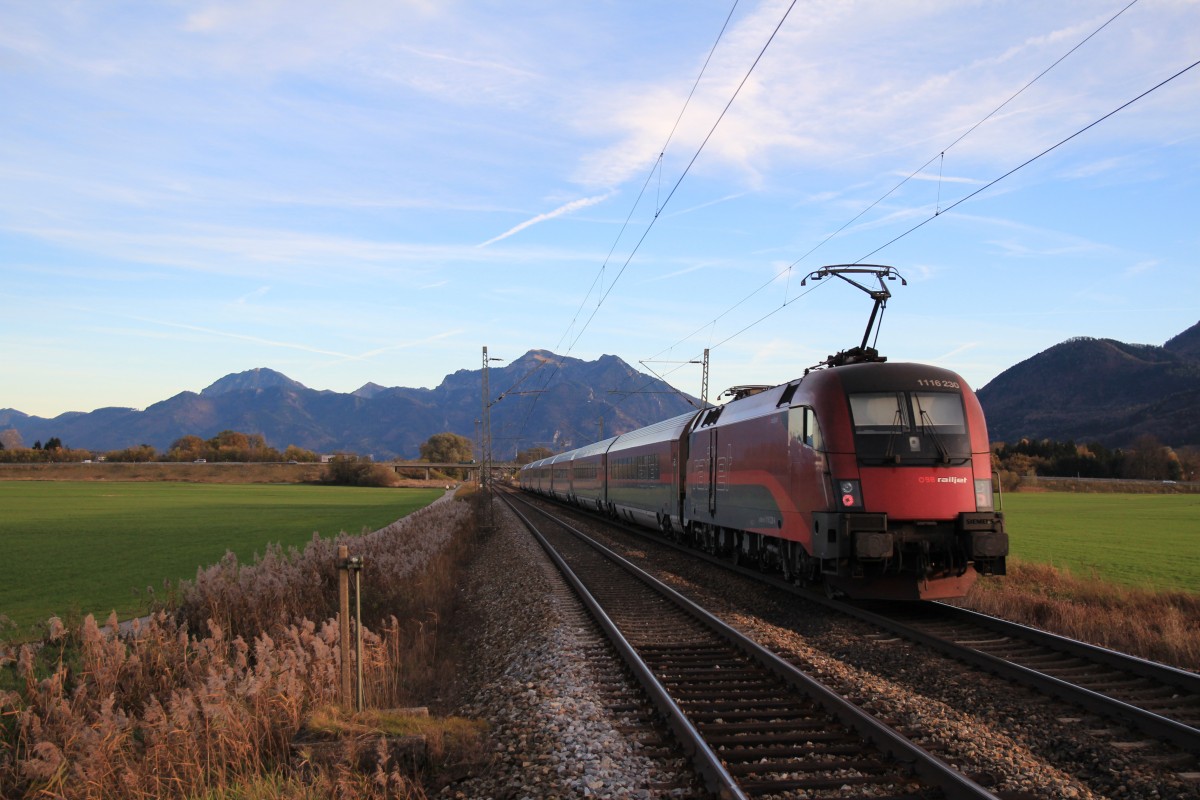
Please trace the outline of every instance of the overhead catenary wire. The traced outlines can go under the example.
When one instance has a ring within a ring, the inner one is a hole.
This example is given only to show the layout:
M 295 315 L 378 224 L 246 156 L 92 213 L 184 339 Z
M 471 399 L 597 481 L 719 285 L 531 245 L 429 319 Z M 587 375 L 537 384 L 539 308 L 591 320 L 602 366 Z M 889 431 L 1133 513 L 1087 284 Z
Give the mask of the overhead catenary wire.
M 663 158 L 709 65 L 718 45 L 723 37 L 736 10 L 739 0 L 734 0 L 729 12 L 697 76 L 655 161 L 655 165 L 648 174 L 632 206 L 598 272 L 571 321 L 556 345 L 556 351 L 570 332 L 597 283 L 602 283 L 602 277 L 606 267 L 639 205 L 649 183 L 657 172 L 661 186 L 662 164 Z M 656 209 L 661 208 L 656 197 Z
M 593 281 L 570 322 L 555 346 L 556 352 L 573 329 L 594 288 L 599 284 L 597 311 L 607 295 L 603 290 L 603 275 L 631 220 L 657 171 L 661 183 L 661 167 L 663 158 L 710 63 L 718 45 L 722 40 L 740 0 L 734 0 L 724 21 L 665 141 L 660 150 L 654 166 L 647 175 L 644 182 Z M 539 397 L 535 396 L 517 433 L 522 434 L 537 405 Z M 584 327 L 567 348 L 566 356 L 572 352 L 579 337 L 595 315 L 594 309 Z M 548 388 L 558 370 L 557 363 L 547 376 L 542 389 Z M 661 205 L 656 197 L 655 219 L 661 210 Z
M 1111 24 L 1140 0 L 1132 0 L 1027 82 L 1020 88 L 929 159 L 906 176 L 873 202 L 820 241 L 809 250 L 737 302 L 687 336 L 655 354 L 652 360 L 687 341 L 706 328 L 713 326 L 724 317 L 758 294 L 786 274 L 789 279 L 784 295 L 784 303 L 776 311 L 790 304 L 787 298 L 792 270 L 819 249 L 856 222 L 926 169 L 935 159 L 944 161 L 945 153 L 955 147 L 1056 67 Z M 740 331 L 739 335 L 775 314 L 773 311 Z M 939 178 L 938 214 L 946 211 L 940 209 L 940 196 L 941 182 Z
M 1003 102 L 920 166 L 914 170 L 856 215 L 823 239 L 792 263 L 792 267 L 796 266 L 869 212 L 918 175 L 935 160 L 944 159 L 945 153 L 953 148 L 999 112 L 1086 43 L 1106 28 L 1140 0 L 1131 1 L 1052 63 L 1035 76 Z M 939 192 L 941 183 L 939 166 Z
M 568 355 L 588 327 L 649 234 L 660 215 L 688 174 L 692 167 L 731 107 L 794 8 L 797 0 L 792 0 L 770 35 L 713 124 L 666 197 L 656 208 L 652 218 L 606 291 L 601 296 L 595 308 L 568 348 Z
M 661 351 L 657 355 L 670 351 L 727 315 L 776 281 L 823 245 L 863 216 L 927 167 L 935 159 L 944 159 L 946 151 L 955 146 L 1056 66 L 1109 25 L 1138 1 L 1133 0 L 1115 14 L 979 121 L 870 205 L 772 278 L 688 336 Z M 914 232 L 939 216 L 948 212 L 1050 153 L 1200 65 L 1198 60 L 1068 136 L 942 209 L 940 195 L 934 213 L 929 217 L 859 258 L 855 263 L 861 262 Z M 721 347 L 774 315 L 809 292 L 805 292 L 790 300 L 785 293 L 783 303 L 715 344 L 710 344 L 710 349 Z M 613 289 L 611 284 L 603 295 L 601 303 Z M 669 376 L 675 370 L 669 370 L 662 377 Z M 655 214 L 656 219 L 661 208 Z
M 873 250 L 860 257 L 858 261 L 865 260 L 909 235 L 935 219 L 990 188 L 1113 116 L 1139 101 L 1200 65 L 1199 59 L 1143 92 L 1030 158 L 951 204 L 941 211 L 930 216 Z
M 1052 152 L 1058 148 L 1185 74 L 1200 65 L 1198 60 L 1180 70 L 1049 147 L 942 209 L 861 257 L 852 263 L 860 263 L 883 250 L 941 216 Z M 709 345 L 710 351 L 720 347 L 771 317 L 793 302 L 809 293 L 805 292 L 790 300 L 786 298 L 781 306 L 775 308 L 719 342 Z M 749 296 L 755 294 L 784 273 L 780 273 Z M 747 297 L 734 306 L 740 305 Z M 666 349 L 672 349 L 680 343 Z
M 708 349 L 713 350 L 728 342 L 782 310 L 792 303 L 797 301 L 827 284 L 817 283 L 810 288 L 790 300 L 786 300 L 781 306 L 774 308 L 761 317 L 752 322 L 737 332 L 714 344 L 709 344 Z M 694 363 L 694 361 L 683 361 L 676 367 L 663 373 L 657 377 L 664 382 L 668 376 L 681 369 L 684 365 Z M 628 394 L 639 394 L 647 386 L 651 385 L 652 381 L 648 381 Z M 614 408 L 623 401 L 613 404 Z
M 798 1 L 792 0 L 760 51 L 683 171 L 672 187 L 666 198 L 658 202 L 650 222 L 606 291 L 601 288 L 596 306 L 567 349 L 566 356 L 571 353 L 641 246 L 663 210 L 683 181 L 767 50 Z M 656 170 L 661 170 L 662 156 L 675 133 L 686 109 L 727 27 L 737 5 L 735 0 L 683 107 L 656 161 L 656 166 L 647 177 L 632 209 L 591 286 L 593 287 L 600 283 L 607 264 Z M 537 404 L 536 395 L 519 429 L 522 433 Z M 568 333 L 591 294 L 591 287 L 567 329 Z M 544 386 L 548 387 L 557 371 L 557 365 L 546 379 Z
M 738 85 L 667 195 L 655 212 L 642 235 L 628 256 L 606 291 L 602 294 L 596 307 L 572 342 L 571 349 L 590 325 L 595 316 L 635 256 L 661 214 L 676 192 L 735 101 L 785 22 L 798 1 L 792 0 Z

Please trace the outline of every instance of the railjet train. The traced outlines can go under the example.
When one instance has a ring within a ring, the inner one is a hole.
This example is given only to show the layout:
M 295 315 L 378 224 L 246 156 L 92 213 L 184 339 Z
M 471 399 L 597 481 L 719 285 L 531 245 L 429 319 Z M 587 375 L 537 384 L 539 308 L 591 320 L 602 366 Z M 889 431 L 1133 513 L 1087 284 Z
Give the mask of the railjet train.
M 948 370 L 914 363 L 889 363 L 865 342 L 863 346 L 839 353 L 795 381 L 771 388 L 743 387 L 726 404 L 695 411 L 526 465 L 518 476 L 521 488 L 659 531 L 670 538 L 803 582 L 823 582 L 829 592 L 857 599 L 943 599 L 964 596 L 979 574 L 1004 575 L 1008 544 L 1002 513 L 995 508 L 989 444 L 980 403 L 962 378 Z M 869 272 L 891 279 L 892 267 L 827 267 L 808 277 L 836 275 L 873 294 L 877 313 L 888 293 L 866 289 L 842 273 Z

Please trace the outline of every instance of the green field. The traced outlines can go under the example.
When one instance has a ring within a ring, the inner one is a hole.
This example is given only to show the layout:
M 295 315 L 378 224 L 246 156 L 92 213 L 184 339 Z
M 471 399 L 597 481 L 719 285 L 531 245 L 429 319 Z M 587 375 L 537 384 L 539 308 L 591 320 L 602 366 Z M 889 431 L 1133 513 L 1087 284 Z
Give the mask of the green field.
M 197 568 L 217 562 L 228 549 L 247 562 L 271 543 L 304 546 L 316 531 L 325 537 L 377 529 L 435 500 L 441 489 L 381 489 L 290 484 L 256 485 L 148 482 L 110 483 L 59 481 L 0 481 L 0 612 L 22 627 L 56 615 L 73 616 L 94 612 L 101 619 L 114 610 L 124 618 L 145 610 L 145 588 L 161 589 L 164 581 L 195 577 Z
M 1096 577 L 1102 580 L 1152 589 L 1171 589 L 1200 594 L 1200 495 L 1084 494 L 1048 492 L 1007 494 L 1004 498 L 1004 508 L 1010 540 L 1010 556 L 1029 562 L 1047 563 L 1067 569 L 1077 577 Z

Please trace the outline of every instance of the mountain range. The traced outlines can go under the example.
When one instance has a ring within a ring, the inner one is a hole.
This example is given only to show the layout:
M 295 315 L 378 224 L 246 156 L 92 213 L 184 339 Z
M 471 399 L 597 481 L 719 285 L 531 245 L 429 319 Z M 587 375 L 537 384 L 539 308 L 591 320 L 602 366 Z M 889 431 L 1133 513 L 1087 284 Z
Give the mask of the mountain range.
M 482 370 L 460 370 L 449 375 L 435 389 L 391 387 L 368 383 L 351 394 L 312 389 L 276 371 L 261 368 L 225 376 L 198 393 L 186 391 L 141 410 L 109 407 L 89 412 L 68 412 L 52 418 L 30 416 L 11 409 L 0 409 L 0 429 L 15 428 L 27 444 L 57 436 L 69 447 L 103 452 L 145 443 L 165 452 L 176 439 L 189 434 L 208 439 L 224 429 L 263 434 L 268 444 L 281 450 L 292 444 L 321 453 L 343 451 L 372 455 L 378 460 L 417 457 L 419 445 L 435 433 L 450 431 L 473 439 L 482 413 Z M 683 413 L 696 401 L 678 393 L 662 381 L 636 371 L 617 356 L 605 355 L 591 362 L 534 349 L 509 364 L 489 369 L 493 450 L 497 458 L 511 458 L 519 450 L 541 445 L 556 451 L 596 441 L 602 435 L 615 435 Z
M 70 412 L 48 419 L 0 408 L 0 429 L 16 428 L 26 443 L 57 437 L 70 447 L 104 452 L 146 443 L 164 452 L 177 439 L 190 433 L 208 439 L 224 429 L 261 434 L 278 450 L 292 444 L 321 453 L 344 451 L 374 455 L 377 459 L 416 458 L 420 444 L 436 433 L 448 431 L 474 438 L 482 415 L 482 370 L 456 370 L 434 389 L 387 387 L 371 382 L 350 393 L 311 389 L 277 371 L 261 368 L 225 376 L 198 393 L 186 391 L 144 409 L 103 408 L 90 412 Z M 978 391 L 992 441 L 1014 442 L 1022 438 L 1099 442 L 1110 447 L 1126 447 L 1147 433 L 1172 446 L 1200 446 L 1200 322 L 1160 346 L 1124 343 L 1110 339 L 1075 338 L 1062 342 L 1002 372 Z M 687 411 L 698 402 L 609 354 L 590 362 L 533 349 L 514 362 L 489 369 L 492 435 L 496 457 L 506 458 L 535 445 L 559 451 L 647 425 Z

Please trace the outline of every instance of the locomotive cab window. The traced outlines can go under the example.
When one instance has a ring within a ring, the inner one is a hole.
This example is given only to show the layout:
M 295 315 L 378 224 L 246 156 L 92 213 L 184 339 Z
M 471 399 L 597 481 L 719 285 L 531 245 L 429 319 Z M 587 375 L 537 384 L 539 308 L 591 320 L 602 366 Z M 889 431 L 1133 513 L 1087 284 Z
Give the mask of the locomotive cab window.
M 852 394 L 849 398 L 856 434 L 888 434 L 901 433 L 909 428 L 909 420 L 908 405 L 902 392 L 890 392 L 888 393 L 870 393 Z
M 789 408 L 788 419 L 789 435 L 793 440 L 813 449 L 822 450 L 824 445 L 815 412 L 812 408 L 800 406 Z
M 919 464 L 965 462 L 971 458 L 969 437 L 961 394 L 957 392 L 915 391 L 853 393 L 848 396 L 858 455 L 863 463 Z
M 939 434 L 966 434 L 966 425 L 961 397 L 953 393 L 929 393 L 913 392 L 912 397 L 914 410 L 917 416 L 917 427 L 931 428 Z

